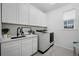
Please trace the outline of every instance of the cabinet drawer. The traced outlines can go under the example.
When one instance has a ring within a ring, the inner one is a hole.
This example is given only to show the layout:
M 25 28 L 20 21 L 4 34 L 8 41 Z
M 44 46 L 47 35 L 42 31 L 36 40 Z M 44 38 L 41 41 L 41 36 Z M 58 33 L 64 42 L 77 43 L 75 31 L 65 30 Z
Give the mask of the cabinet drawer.
M 22 44 L 22 47 L 31 47 L 32 45 L 32 43 L 25 43 L 27 44 Z
M 8 46 L 1 45 L 1 48 L 8 49 L 10 48 L 11 50 L 11 48 L 19 46 L 17 43 L 17 45 L 15 44 L 13 45 L 6 45 Z
M 34 39 L 38 39 L 38 37 L 33 37 Z
M 14 47 L 8 48 L 1 48 L 1 51 L 8 52 L 18 49 L 20 48 L 17 46 Z
M 6 48 L 16 46 L 19 44 L 19 41 L 14 41 L 10 42 L 2 43 L 1 46 L 2 47 Z
M 27 51 L 32 51 L 32 46 L 28 47 L 22 47 L 22 51 L 29 52 Z
M 23 46 L 26 45 L 32 45 L 32 40 L 30 38 L 29 40 L 25 39 L 27 40 L 22 40 L 22 44 Z

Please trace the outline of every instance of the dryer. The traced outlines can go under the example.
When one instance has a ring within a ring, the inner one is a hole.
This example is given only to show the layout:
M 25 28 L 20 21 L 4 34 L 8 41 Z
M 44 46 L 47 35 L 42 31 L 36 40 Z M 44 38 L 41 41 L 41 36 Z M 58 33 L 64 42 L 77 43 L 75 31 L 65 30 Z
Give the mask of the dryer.
M 38 48 L 39 52 L 44 53 L 54 44 L 54 37 L 53 33 L 43 32 L 37 32 L 35 33 L 39 36 L 38 39 Z

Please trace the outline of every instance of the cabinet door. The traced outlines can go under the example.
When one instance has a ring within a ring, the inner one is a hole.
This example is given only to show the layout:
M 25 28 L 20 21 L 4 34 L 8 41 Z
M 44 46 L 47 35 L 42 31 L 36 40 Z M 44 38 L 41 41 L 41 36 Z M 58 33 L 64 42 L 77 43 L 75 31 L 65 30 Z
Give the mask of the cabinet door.
M 4 56 L 20 56 L 21 54 L 21 49 L 20 42 L 18 41 L 11 41 L 13 42 L 9 42 L 3 43 L 1 45 L 1 55 Z
M 22 56 L 28 56 L 32 55 L 32 40 L 30 38 L 22 40 Z
M 37 14 L 38 16 L 38 10 L 34 7 L 30 5 L 30 9 L 29 7 L 30 11 L 30 23 L 29 21 L 30 25 L 34 25 L 37 26 L 38 24 L 38 19 Z
M 7 23 L 11 23 L 15 24 L 19 22 L 16 21 L 18 20 L 17 17 L 17 4 L 15 3 L 3 3 L 2 6 L 2 22 Z
M 46 26 L 46 14 L 45 14 L 41 11 L 38 9 L 30 5 L 30 25 L 41 26 Z
M 28 4 L 27 4 L 22 3 L 18 5 L 19 9 L 18 7 L 18 20 L 19 24 L 29 25 L 28 24 Z
M 40 24 L 41 26 L 45 26 L 46 28 L 46 14 L 40 12 L 41 16 L 40 14 Z
M 38 38 L 37 37 L 33 37 L 32 40 L 33 50 L 32 51 L 33 53 L 37 52 L 38 46 L 37 47 L 38 43 L 37 45 L 38 41 L 37 42 Z

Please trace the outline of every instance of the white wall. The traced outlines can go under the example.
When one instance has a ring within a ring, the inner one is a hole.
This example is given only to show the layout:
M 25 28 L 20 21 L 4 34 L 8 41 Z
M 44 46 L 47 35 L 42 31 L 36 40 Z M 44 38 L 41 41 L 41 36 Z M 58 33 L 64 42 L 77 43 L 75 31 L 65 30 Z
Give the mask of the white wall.
M 74 48 L 73 47 L 73 43 L 71 42 L 78 40 L 79 42 L 79 23 L 78 25 L 79 21 L 79 4 L 69 4 L 67 5 L 62 7 L 55 10 L 53 10 L 47 13 L 48 18 L 47 21 L 47 25 L 48 29 L 50 32 L 54 32 L 55 34 L 55 45 L 57 45 L 70 49 Z M 74 7 L 76 10 L 76 14 L 75 25 L 76 29 L 74 30 L 64 30 L 64 23 L 63 16 L 63 12 L 67 10 L 73 9 Z

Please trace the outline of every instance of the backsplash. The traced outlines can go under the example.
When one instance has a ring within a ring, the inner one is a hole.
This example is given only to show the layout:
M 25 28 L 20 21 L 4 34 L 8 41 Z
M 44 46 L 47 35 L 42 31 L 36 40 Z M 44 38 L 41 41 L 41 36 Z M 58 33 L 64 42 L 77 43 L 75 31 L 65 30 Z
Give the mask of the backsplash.
M 15 36 L 13 35 L 17 35 L 17 28 L 20 27 L 28 27 L 32 29 L 34 31 L 39 30 L 48 29 L 45 27 L 41 27 L 35 26 L 31 26 L 27 25 L 29 26 L 23 25 L 19 25 L 11 24 L 3 23 L 2 26 L 2 28 L 9 28 L 10 29 L 9 34 Z

